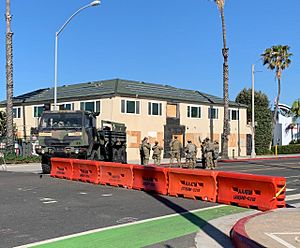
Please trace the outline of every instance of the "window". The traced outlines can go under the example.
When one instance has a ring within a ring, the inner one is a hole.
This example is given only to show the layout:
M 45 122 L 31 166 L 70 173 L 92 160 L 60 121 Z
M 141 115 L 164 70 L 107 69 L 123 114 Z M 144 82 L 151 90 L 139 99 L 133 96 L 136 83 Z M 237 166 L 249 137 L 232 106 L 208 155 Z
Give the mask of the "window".
M 127 100 L 121 100 L 121 113 L 126 113 L 139 114 L 140 112 L 140 103 L 139 101 Z
M 59 110 L 74 110 L 74 103 L 65 103 L 63 104 L 59 104 Z
M 179 116 L 177 105 L 178 104 L 174 104 L 168 103 L 167 106 L 166 110 L 166 114 L 168 118 L 178 118 Z
M 34 114 L 33 112 L 34 116 L 35 117 L 40 117 L 42 113 L 44 110 L 44 106 L 34 106 Z
M 22 117 L 21 112 L 21 107 L 14 107 L 13 110 L 13 118 L 21 118 Z
M 187 109 L 187 117 L 194 118 L 201 118 L 201 107 L 192 106 L 188 106 Z
M 158 115 L 156 116 L 160 115 L 161 117 L 162 113 L 162 103 L 158 103 L 148 102 L 148 115 Z
M 81 102 L 80 105 L 80 109 L 86 111 L 96 112 L 100 112 L 100 101 L 92 101 L 88 102 Z
M 229 110 L 229 119 L 232 120 L 239 120 L 239 114 L 238 110 Z
M 209 108 L 208 113 L 208 118 L 211 119 L 218 119 L 218 109 L 216 108 Z

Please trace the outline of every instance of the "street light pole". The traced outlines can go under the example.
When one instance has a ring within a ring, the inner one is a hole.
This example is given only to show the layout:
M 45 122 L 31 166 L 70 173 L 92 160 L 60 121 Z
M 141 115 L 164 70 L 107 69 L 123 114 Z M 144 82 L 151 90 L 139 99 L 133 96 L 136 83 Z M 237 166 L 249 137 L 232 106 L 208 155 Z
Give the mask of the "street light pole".
M 255 95 L 254 86 L 254 80 L 255 66 L 256 65 L 252 64 L 252 71 L 251 69 L 252 73 L 252 124 L 251 122 L 252 128 L 252 143 L 251 158 L 254 158 L 256 156 L 255 149 L 255 118 L 254 114 L 255 109 L 253 108 L 255 108 L 254 103 L 254 93 Z
M 67 20 L 55 34 L 55 60 L 54 65 L 55 69 L 54 76 L 54 110 L 57 110 L 57 86 L 58 78 L 57 73 L 58 69 L 58 39 L 59 35 L 64 29 L 67 25 L 72 19 L 75 16 L 80 12 L 85 9 L 89 7 L 92 7 L 100 5 L 101 1 L 100 0 L 96 0 L 82 7 L 72 14 Z

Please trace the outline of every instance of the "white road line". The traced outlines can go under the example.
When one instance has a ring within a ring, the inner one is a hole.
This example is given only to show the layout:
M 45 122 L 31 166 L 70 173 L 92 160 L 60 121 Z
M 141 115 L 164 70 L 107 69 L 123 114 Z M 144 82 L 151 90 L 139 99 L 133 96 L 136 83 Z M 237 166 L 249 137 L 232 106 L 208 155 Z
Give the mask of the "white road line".
M 287 192 L 295 191 L 297 189 L 293 189 L 287 188 L 286 191 Z
M 109 197 L 113 195 L 111 194 L 102 194 L 101 196 L 105 197 Z
M 44 204 L 50 204 L 58 202 L 55 200 L 51 200 L 53 201 L 46 201 L 42 203 Z
M 292 195 L 287 195 L 285 198 L 286 202 L 287 201 L 297 200 L 300 199 L 300 194 L 296 194 Z
M 258 171 L 273 170 L 284 170 L 287 168 L 281 167 L 273 167 L 275 168 L 271 167 L 264 167 L 266 168 L 252 169 L 248 169 L 238 170 L 237 172 L 247 171 L 251 172 L 252 171 Z
M 51 201 L 55 199 L 49 198 L 40 198 L 40 201 Z
M 294 246 L 280 238 L 275 235 L 296 235 L 300 233 L 264 233 L 268 236 L 275 240 L 283 245 L 288 248 L 298 248 Z
M 286 179 L 293 178 L 300 178 L 300 175 L 297 175 L 293 176 L 285 177 Z
M 97 229 L 95 229 L 79 233 L 69 235 L 56 238 L 43 241 L 29 244 L 15 247 L 13 248 L 27 248 L 39 245 L 47 244 L 52 242 L 59 241 L 84 235 L 90 234 L 107 230 L 134 225 L 162 219 L 164 219 L 185 214 L 197 212 L 214 209 L 222 207 L 224 207 L 224 205 L 217 205 L 219 206 L 214 206 L 206 208 L 198 209 L 190 211 L 183 213 L 179 213 L 173 214 L 157 217 L 152 218 L 123 224 L 106 227 Z
M 300 203 L 296 203 L 292 204 L 287 204 L 290 206 L 296 208 L 300 208 Z

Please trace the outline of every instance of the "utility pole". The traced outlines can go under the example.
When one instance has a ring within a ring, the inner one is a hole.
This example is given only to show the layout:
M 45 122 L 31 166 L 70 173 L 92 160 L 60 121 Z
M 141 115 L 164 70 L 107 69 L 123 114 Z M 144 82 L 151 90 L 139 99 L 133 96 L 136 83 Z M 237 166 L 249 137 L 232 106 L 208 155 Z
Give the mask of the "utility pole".
M 7 105 L 6 110 L 7 118 L 6 129 L 7 127 L 6 137 L 7 141 L 6 142 L 6 147 L 8 151 L 12 152 L 14 147 L 14 143 L 13 122 L 13 53 L 12 38 L 13 34 L 11 30 L 11 21 L 12 17 L 10 11 L 10 0 L 6 0 L 6 13 L 5 17 L 6 21 L 6 75 Z
M 255 148 L 255 118 L 254 113 L 255 110 L 254 101 L 255 103 L 254 98 L 255 93 L 254 86 L 254 80 L 255 66 L 256 65 L 252 64 L 252 71 L 251 69 L 252 75 L 252 119 L 251 123 L 252 127 L 252 143 L 251 158 L 252 158 L 256 157 Z

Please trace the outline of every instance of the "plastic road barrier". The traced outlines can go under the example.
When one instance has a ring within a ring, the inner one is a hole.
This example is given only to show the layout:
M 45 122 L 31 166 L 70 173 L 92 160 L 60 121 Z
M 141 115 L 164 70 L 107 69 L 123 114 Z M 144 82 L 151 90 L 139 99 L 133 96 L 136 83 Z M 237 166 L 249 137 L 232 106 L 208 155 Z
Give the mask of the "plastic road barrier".
M 133 176 L 134 174 L 133 183 L 133 188 L 135 189 L 156 192 L 165 195 L 167 194 L 168 185 L 167 174 L 168 168 L 146 166 L 134 165 L 133 166 Z
M 73 174 L 73 170 L 72 159 L 64 158 L 60 158 L 55 157 L 51 158 L 51 169 L 50 176 L 53 177 L 67 179 L 72 179 Z
M 72 160 L 73 166 L 73 175 L 72 180 L 87 182 L 97 184 L 100 182 L 100 166 L 97 161 L 84 160 L 74 159 Z
M 239 173 L 223 172 L 219 172 L 217 176 L 218 192 L 217 198 L 217 202 L 222 203 L 241 206 L 242 207 L 253 208 L 258 209 L 264 211 L 277 208 L 281 208 L 285 207 L 285 195 L 286 179 L 283 177 L 277 177 L 257 175 Z
M 128 188 L 132 188 L 133 182 L 133 178 L 132 165 L 126 164 L 117 163 L 109 162 L 104 162 L 101 161 L 97 162 L 100 166 L 100 184 L 108 185 L 125 187 Z
M 172 196 L 182 196 L 186 198 L 199 199 L 212 202 L 216 202 L 217 192 L 217 187 L 216 176 L 218 172 L 202 170 L 194 170 L 186 169 L 170 168 L 168 172 L 169 178 L 169 183 L 168 194 Z

